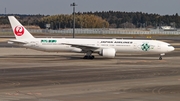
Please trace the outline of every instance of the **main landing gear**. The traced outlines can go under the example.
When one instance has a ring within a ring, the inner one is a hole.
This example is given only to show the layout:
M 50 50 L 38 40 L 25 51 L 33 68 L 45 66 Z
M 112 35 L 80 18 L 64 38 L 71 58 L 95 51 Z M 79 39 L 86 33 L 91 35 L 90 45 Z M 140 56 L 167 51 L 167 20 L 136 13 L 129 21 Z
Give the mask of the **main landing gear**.
M 161 57 L 160 55 L 159 60 L 162 60 L 162 56 Z
M 162 60 L 162 56 L 166 55 L 164 54 L 166 53 L 162 53 L 161 55 L 160 53 L 159 60 Z
M 84 57 L 82 58 L 85 59 L 94 59 L 96 57 L 92 55 L 93 52 L 92 51 L 88 51 Z

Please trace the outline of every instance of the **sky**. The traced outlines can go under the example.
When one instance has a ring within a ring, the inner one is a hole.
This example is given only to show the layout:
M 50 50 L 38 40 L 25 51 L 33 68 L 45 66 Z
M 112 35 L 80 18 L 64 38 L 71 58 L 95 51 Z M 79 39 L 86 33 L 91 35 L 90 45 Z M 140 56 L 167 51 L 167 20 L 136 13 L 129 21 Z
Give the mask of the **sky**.
M 67 14 L 71 14 L 72 12 L 72 7 L 69 5 L 72 4 L 74 1 L 77 5 L 76 8 L 76 12 L 84 12 L 93 11 L 91 12 L 100 11 L 112 11 L 139 12 L 150 13 L 154 13 L 162 15 L 170 15 L 178 13 L 180 16 L 180 0 L 0 0 L 0 14 L 5 14 L 5 7 L 6 9 L 6 14 L 39 14 L 48 15 Z

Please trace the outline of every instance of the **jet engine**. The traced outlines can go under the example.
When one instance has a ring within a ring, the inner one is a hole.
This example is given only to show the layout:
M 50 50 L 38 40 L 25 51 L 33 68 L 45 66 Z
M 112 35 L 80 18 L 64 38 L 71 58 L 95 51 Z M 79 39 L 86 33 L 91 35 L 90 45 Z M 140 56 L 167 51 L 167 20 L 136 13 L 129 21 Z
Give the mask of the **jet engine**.
M 108 49 L 103 49 L 99 52 L 99 56 L 100 55 L 107 58 L 114 58 L 116 54 L 116 50 L 112 48 L 106 48 Z
M 74 48 L 70 51 L 75 52 L 82 52 L 82 49 L 78 48 Z

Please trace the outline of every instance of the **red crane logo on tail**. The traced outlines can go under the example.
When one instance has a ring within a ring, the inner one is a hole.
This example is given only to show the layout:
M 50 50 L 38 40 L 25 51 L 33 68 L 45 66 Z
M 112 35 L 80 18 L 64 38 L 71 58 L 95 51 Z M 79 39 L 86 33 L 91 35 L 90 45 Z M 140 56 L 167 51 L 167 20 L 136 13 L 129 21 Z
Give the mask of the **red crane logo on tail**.
M 24 33 L 24 28 L 21 26 L 16 26 L 14 30 L 14 33 L 18 36 L 22 36 Z

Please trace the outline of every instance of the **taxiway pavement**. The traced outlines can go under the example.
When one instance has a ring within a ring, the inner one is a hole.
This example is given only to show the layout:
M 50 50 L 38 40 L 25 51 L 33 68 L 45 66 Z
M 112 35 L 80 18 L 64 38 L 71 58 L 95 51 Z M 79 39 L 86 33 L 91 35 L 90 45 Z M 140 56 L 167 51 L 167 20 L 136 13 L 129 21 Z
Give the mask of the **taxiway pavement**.
M 176 50 L 173 52 L 165 55 L 162 60 L 158 60 L 158 55 L 146 55 L 124 54 L 120 54 L 114 59 L 104 59 L 97 55 L 95 60 L 82 60 L 83 54 L 73 53 L 49 53 L 32 50 L 21 48 L 0 47 L 0 101 L 179 101 L 180 99 L 180 61 L 179 41 L 170 42 L 175 45 Z

